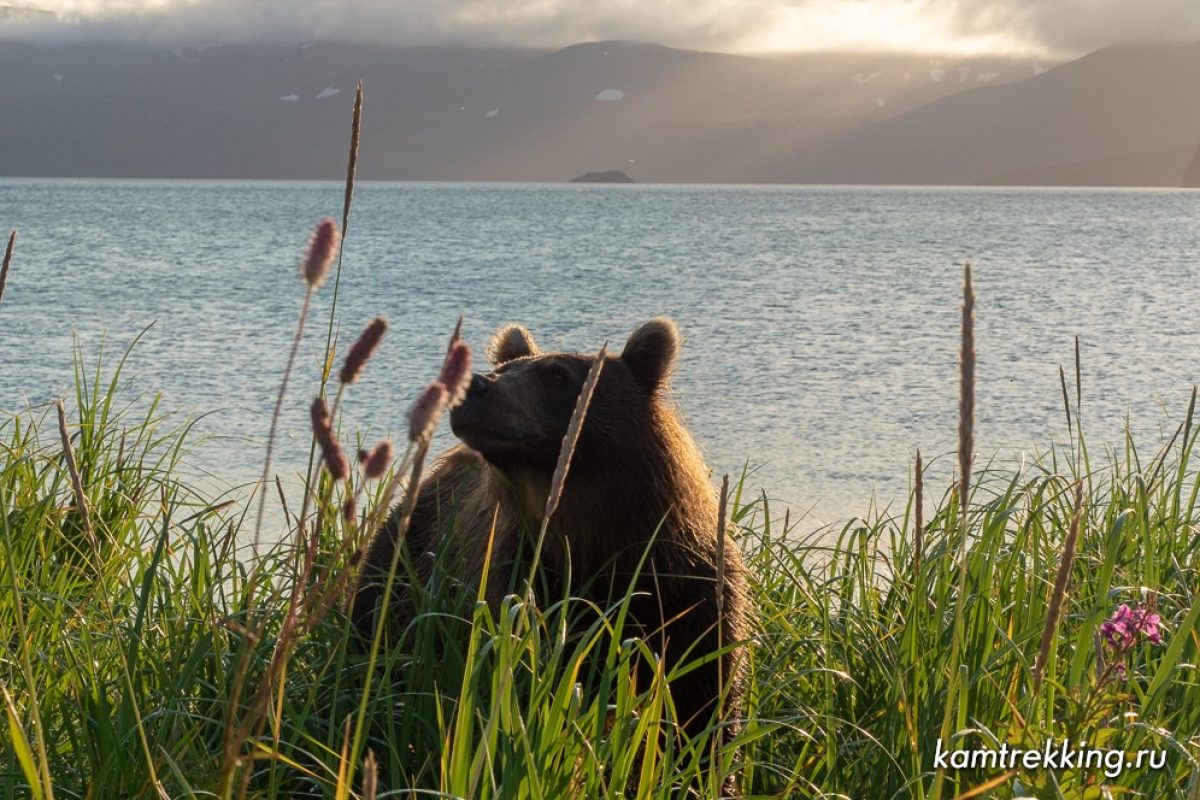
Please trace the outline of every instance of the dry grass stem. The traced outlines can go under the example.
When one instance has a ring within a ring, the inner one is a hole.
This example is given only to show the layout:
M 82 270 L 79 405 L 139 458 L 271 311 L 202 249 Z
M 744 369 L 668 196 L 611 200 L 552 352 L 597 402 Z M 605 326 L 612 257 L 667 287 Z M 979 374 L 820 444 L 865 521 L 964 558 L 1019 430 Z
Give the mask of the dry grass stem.
M 578 441 L 591 399 L 607 356 L 607 343 L 594 357 L 587 376 L 578 396 L 567 431 L 564 437 L 555 469 L 553 473 L 538 537 L 534 549 L 528 576 L 527 586 L 531 591 L 536 576 L 550 521 L 560 502 L 574 451 Z
M 1175 431 L 1172 436 L 1167 442 L 1149 462 L 1149 471 L 1150 475 L 1149 482 L 1152 483 L 1156 480 L 1168 457 L 1175 443 L 1183 432 L 1186 425 L 1186 421 L 1177 426 Z
M 1079 410 L 1084 407 L 1084 369 L 1082 369 L 1079 353 L 1079 336 L 1075 335 L 1075 414 L 1079 414 Z
M 343 236 L 348 224 L 358 157 L 362 104 L 362 83 L 357 86 L 341 230 L 333 220 L 327 219 L 318 224 L 301 268 L 306 290 L 270 423 L 262 475 L 254 490 L 259 492 L 253 539 L 253 573 L 257 575 L 266 497 L 265 485 L 269 478 L 278 424 L 287 387 L 305 327 L 315 289 L 326 279 L 335 254 L 337 258 L 337 270 L 325 349 L 326 362 L 321 381 L 322 392 L 332 370 L 334 330 L 341 268 Z M 250 705 L 242 705 L 242 693 L 245 688 L 251 648 L 243 646 L 234 675 L 217 782 L 220 796 L 230 797 L 244 760 L 239 751 L 252 732 L 260 731 L 265 720 L 265 710 L 276 676 L 282 672 L 297 638 L 297 598 L 294 594 L 269 666 Z M 297 548 L 303 550 L 308 501 L 313 480 L 311 455 L 301 512 L 296 522 Z M 311 571 L 319 525 L 315 525 L 313 544 L 307 550 L 302 570 L 294 578 L 293 593 L 306 582 Z M 256 625 L 245 631 L 251 640 L 259 639 L 268 621 L 263 614 Z M 318 608 L 306 618 L 306 628 L 314 624 L 326 609 Z M 241 777 L 242 796 L 248 791 L 251 772 L 245 769 Z M 309 596 L 320 598 L 325 592 L 315 591 Z M 336 414 L 336 400 L 330 418 Z
M 340 281 L 344 251 L 344 244 L 348 229 L 358 162 L 363 100 L 363 88 L 361 81 L 357 84 L 352 119 L 352 126 L 343 202 L 342 227 L 341 231 L 343 247 L 338 250 L 337 263 L 325 345 L 326 365 L 321 382 L 322 392 L 329 377 L 335 352 L 334 332 L 340 291 Z
M 17 230 L 12 230 L 8 239 L 3 260 L 0 264 L 0 299 L 3 299 L 4 290 L 15 244 Z
M 344 235 L 348 228 L 358 164 L 363 102 L 363 85 L 361 81 L 357 84 L 352 116 L 352 127 L 344 194 L 342 222 L 342 231 Z
M 271 659 L 255 693 L 245 707 L 243 716 L 236 729 L 236 734 L 226 742 L 226 757 L 236 764 L 236 752 L 240 744 L 261 735 L 266 722 L 271 699 L 276 687 L 282 688 L 282 679 L 291 656 L 300 640 L 322 620 L 330 608 L 329 595 L 324 577 L 320 577 L 310 584 L 319 551 L 320 527 L 319 521 L 314 527 L 305 549 L 302 568 L 292 584 L 287 611 L 273 650 Z M 302 525 L 297 530 L 298 540 L 302 546 L 304 533 Z M 353 498 L 349 505 L 353 512 Z
M 968 510 L 973 444 L 975 369 L 974 323 L 974 295 L 971 277 L 971 265 L 968 261 L 964 266 L 960 368 L 960 397 L 958 435 L 958 462 L 959 476 L 956 492 L 958 504 L 959 556 L 955 593 L 956 599 L 950 651 L 949 668 L 954 670 L 944 707 L 940 731 L 943 740 L 949 739 L 952 729 L 952 709 L 957 706 L 957 693 L 964 690 L 956 681 L 964 634 L 964 610 L 966 595 L 970 528 Z M 937 768 L 931 796 L 935 800 L 941 800 L 946 773 L 944 768 Z
M 369 749 L 363 761 L 362 800 L 376 800 L 378 789 L 378 763 L 372 751 Z
M 77 508 L 79 512 L 82 524 L 93 550 L 93 555 L 99 556 L 99 543 L 92 524 L 82 481 L 68 430 L 64 403 L 61 399 L 55 402 L 63 451 L 71 481 Z
M 723 640 L 725 599 L 725 555 L 726 541 L 728 534 L 727 507 L 729 495 L 729 474 L 724 474 L 719 497 L 716 544 L 716 593 L 715 597 L 717 610 L 717 652 L 721 651 L 725 644 Z M 724 655 L 717 658 L 717 693 L 718 703 L 722 703 L 725 696 Z M 713 737 L 712 745 L 713 749 L 712 764 L 716 763 L 715 755 L 719 737 Z
M 552 517 L 560 501 L 574 451 L 587 414 L 587 410 L 608 353 L 604 345 L 594 358 L 583 386 L 578 397 L 560 452 L 552 477 L 550 490 L 544 512 L 544 519 Z
M 252 547 L 252 558 L 257 562 L 261 544 L 261 531 L 265 513 L 266 491 L 265 486 L 269 480 L 275 441 L 287 387 L 302 337 L 311 305 L 312 298 L 319 281 L 314 282 L 309 273 L 310 262 L 316 264 L 319 256 L 324 258 L 325 245 L 331 244 L 336 248 L 336 227 L 331 220 L 323 220 L 316 228 L 305 260 L 302 265 L 307 287 L 269 426 L 263 470 L 255 489 L 258 494 L 258 502 Z M 326 230 L 325 239 L 321 252 L 317 252 L 318 240 L 322 230 Z M 329 250 L 328 255 L 331 260 L 333 251 Z M 335 230 L 329 232 L 331 225 Z M 326 261 L 325 270 L 329 269 Z
M 270 479 L 270 469 L 272 464 L 275 439 L 287 387 L 301 340 L 311 304 L 314 289 L 310 286 L 306 292 L 289 353 L 269 426 L 263 471 L 255 491 L 259 492 L 259 497 L 253 541 L 253 557 L 257 560 L 261 539 L 261 530 L 265 512 L 265 485 Z
M 1184 429 L 1184 433 L 1181 448 L 1186 451 L 1190 440 L 1190 434 L 1193 422 L 1197 398 L 1197 388 L 1194 384 L 1191 394 L 1188 410 L 1185 418 Z
M 1065 372 L 1061 364 L 1059 366 L 1060 378 L 1060 382 L 1064 405 L 1065 414 L 1068 427 L 1069 438 L 1074 439 L 1073 423 L 1071 415 L 1071 407 L 1065 377 Z
M 961 337 L 960 372 L 960 399 L 958 432 L 959 502 L 961 511 L 965 515 L 968 502 L 971 477 L 971 466 L 974 443 L 973 438 L 975 403 L 975 369 L 974 308 L 975 298 L 973 290 L 971 265 L 968 261 L 964 267 Z
M 280 478 L 276 475 L 275 480 L 275 484 L 277 491 L 277 495 L 279 499 L 285 522 L 291 528 L 292 519 L 285 492 Z
M 1046 619 L 1041 638 L 1039 650 L 1033 668 L 1034 694 L 1039 690 L 1044 676 L 1044 671 L 1048 661 L 1066 595 L 1081 526 L 1083 487 L 1082 480 L 1077 480 L 1075 484 L 1073 517 L 1064 543 L 1059 567 L 1048 605 Z
M 913 551 L 913 566 L 914 574 L 919 572 L 923 557 L 924 533 L 923 508 L 923 463 L 921 453 L 917 449 L 914 470 L 914 528 Z

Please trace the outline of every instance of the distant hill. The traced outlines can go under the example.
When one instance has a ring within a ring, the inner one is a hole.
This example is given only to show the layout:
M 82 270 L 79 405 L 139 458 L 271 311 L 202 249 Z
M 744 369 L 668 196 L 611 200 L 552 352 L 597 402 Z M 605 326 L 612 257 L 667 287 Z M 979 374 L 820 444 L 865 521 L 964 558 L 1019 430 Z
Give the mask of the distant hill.
M 818 175 L 815 152 L 851 153 L 835 149 L 893 120 L 923 113 L 939 102 L 1022 84 L 1050 65 L 1001 58 L 939 59 L 922 56 L 806 55 L 771 58 L 697 52 L 626 42 L 588 43 L 551 52 L 470 48 L 398 48 L 336 44 L 301 46 L 230 46 L 161 50 L 105 45 L 33 45 L 0 40 L 0 176 L 341 178 L 351 101 L 355 82 L 365 81 L 364 144 L 360 175 L 367 179 L 560 181 L 601 164 L 619 166 L 649 182 L 788 182 Z M 892 173 L 878 166 L 878 179 L 846 160 L 840 172 L 821 172 L 821 180 L 884 180 Z
M 788 177 L 801 182 L 871 183 L 1180 186 L 1200 140 L 1200 95 L 1195 86 L 1200 71 L 1200 44 L 1177 46 L 1108 48 L 1021 82 L 981 88 L 942 98 L 898 116 L 869 125 L 801 157 Z

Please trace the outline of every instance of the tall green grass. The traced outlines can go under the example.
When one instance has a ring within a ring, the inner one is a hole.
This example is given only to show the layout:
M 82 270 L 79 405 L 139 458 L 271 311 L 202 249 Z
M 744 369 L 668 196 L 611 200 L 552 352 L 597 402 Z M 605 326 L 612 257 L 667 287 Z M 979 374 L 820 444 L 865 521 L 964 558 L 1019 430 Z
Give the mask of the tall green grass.
M 1200 800 L 1200 540 L 1194 522 L 1200 477 L 1193 465 L 1195 398 L 1172 442 L 1147 459 L 1131 439 L 1093 466 L 1081 431 L 1078 357 L 1074 410 L 1062 376 L 1071 446 L 1028 467 L 972 471 L 973 354 L 969 301 L 965 305 L 959 483 L 929 505 L 919 456 L 909 505 L 898 516 L 874 510 L 838 529 L 804 533 L 741 476 L 727 504 L 750 570 L 758 625 L 748 655 L 747 703 L 739 734 L 717 752 L 676 736 L 669 675 L 660 669 L 648 686 L 636 682 L 638 658 L 653 658 L 653 646 L 624 630 L 626 599 L 606 609 L 576 599 L 514 595 L 492 609 L 448 568 L 407 589 L 417 611 L 402 645 L 363 649 L 343 614 L 359 551 L 404 475 L 419 475 L 428 433 L 378 483 L 333 484 L 311 446 L 300 513 L 285 506 L 276 527 L 286 534 L 259 553 L 256 498 L 214 494 L 188 480 L 189 424 L 160 414 L 157 401 L 129 402 L 121 376 L 127 353 L 114 364 L 76 354 L 75 394 L 69 414 L 44 406 L 0 415 L 0 798 L 500 798 L 716 798 L 732 773 L 747 796 L 789 798 L 1091 797 L 1142 796 Z M 1165 765 L 1106 777 L 1095 770 L 936 769 L 939 738 L 943 747 L 1040 747 L 1047 738 L 1117 749 L 1166 751 Z M 1101 625 L 1121 603 L 1154 606 L 1165 624 L 1164 644 L 1138 643 L 1115 665 L 1100 636 Z M 341 227 L 349 221 L 362 111 L 362 85 L 357 91 Z M 325 353 L 333 354 L 340 249 Z M 357 517 L 342 514 L 346 495 L 359 500 Z M 325 396 L 333 362 L 329 355 L 317 395 Z M 332 402 L 335 427 L 346 386 L 341 383 Z M 700 652 L 678 672 L 715 656 Z M 269 456 L 261 491 L 271 490 Z
M 1187 424 L 1168 447 L 1146 459 L 1130 439 L 1101 466 L 1088 469 L 1083 442 L 1024 468 L 983 470 L 964 513 L 953 490 L 926 510 L 921 557 L 914 552 L 913 506 L 804 536 L 742 480 L 729 502 L 751 570 L 760 628 L 749 649 L 748 720 L 712 769 L 698 748 L 659 733 L 673 720 L 666 674 L 637 686 L 631 661 L 647 644 L 622 633 L 621 608 L 594 609 L 567 598 L 535 608 L 516 595 L 495 612 L 443 570 L 415 591 L 419 612 L 404 648 L 383 647 L 366 704 L 361 703 L 367 662 L 336 602 L 292 650 L 261 729 L 235 745 L 241 762 L 233 783 L 220 780 L 223 749 L 252 692 L 233 690 L 241 667 L 251 688 L 268 670 L 297 572 L 298 546 L 286 538 L 264 552 L 260 570 L 237 557 L 249 527 L 245 502 L 205 495 L 180 478 L 189 429 L 160 415 L 156 403 L 121 404 L 120 365 L 85 370 L 81 355 L 68 430 L 94 534 L 85 531 L 53 411 L 31 408 L 0 420 L 0 682 L 5 690 L 6 730 L 0 749 L 0 797 L 358 797 L 372 777 L 380 797 L 673 797 L 684 784 L 698 796 L 716 797 L 725 771 L 738 772 L 745 795 L 784 797 L 929 797 L 936 782 L 933 755 L 949 696 L 954 745 L 1040 746 L 1045 738 L 1130 750 L 1166 750 L 1166 765 L 1107 778 L 1095 771 L 948 770 L 945 797 L 997 782 L 989 797 L 1149 796 L 1194 799 L 1200 788 L 1200 628 L 1200 541 L 1194 527 L 1199 480 L 1190 463 L 1197 431 Z M 1165 623 L 1165 644 L 1137 644 L 1122 676 L 1103 666 L 1098 627 L 1121 602 L 1154 602 Z M 1083 485 L 1077 556 L 1041 685 L 1032 673 L 1072 515 L 1076 481 Z M 328 502 L 310 586 L 350 573 L 338 507 Z M 367 764 L 346 757 L 361 707 Z M 965 591 L 959 593 L 959 553 L 965 551 Z M 961 641 L 951 641 L 961 612 Z

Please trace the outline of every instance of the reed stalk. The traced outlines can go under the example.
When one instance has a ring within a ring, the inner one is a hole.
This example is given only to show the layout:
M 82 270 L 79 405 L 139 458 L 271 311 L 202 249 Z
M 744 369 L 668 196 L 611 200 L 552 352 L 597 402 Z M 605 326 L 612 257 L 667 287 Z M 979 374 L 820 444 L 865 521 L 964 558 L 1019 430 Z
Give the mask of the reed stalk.
M 81 522 L 92 549 L 91 558 L 100 559 L 99 542 L 92 524 L 88 504 L 74 450 L 68 430 L 64 402 L 60 399 L 55 404 L 63 452 L 69 474 L 78 512 L 80 516 Z
M 964 267 L 960 362 L 960 398 L 958 432 L 958 458 L 959 478 L 958 499 L 963 521 L 964 538 L 961 544 L 964 553 L 966 548 L 966 519 L 970 493 L 972 462 L 974 442 L 975 396 L 975 368 L 974 305 L 975 299 L 972 284 L 971 264 L 967 262 Z
M 1065 413 L 1069 436 L 1073 440 L 1074 437 L 1073 424 L 1071 412 L 1071 406 L 1065 376 L 1065 371 L 1060 363 L 1059 370 L 1060 383 Z
M 7 242 L 2 262 L 0 262 L 0 300 L 2 300 L 9 270 L 16 239 L 17 232 L 14 228 L 11 232 Z
M 343 199 L 342 222 L 343 243 L 348 230 L 356 180 L 359 156 L 364 94 L 362 81 L 357 83 L 352 115 L 352 123 Z M 342 255 L 345 250 L 339 250 L 334 277 L 333 288 L 325 350 L 328 359 L 332 357 L 336 314 L 340 292 L 340 279 L 342 271 Z
M 962 671 L 959 664 L 965 633 L 965 614 L 970 526 L 970 516 L 968 512 L 974 439 L 975 383 L 974 293 L 972 283 L 971 263 L 967 261 L 964 265 L 962 296 L 959 374 L 960 395 L 958 433 L 958 465 L 959 477 L 956 489 L 958 517 L 958 574 L 956 584 L 954 617 L 951 640 L 950 657 L 946 666 L 947 691 L 940 732 L 942 742 L 949 741 L 959 694 L 964 691 Z M 935 772 L 932 800 L 941 800 L 945 778 L 945 767 L 939 767 Z
M 922 564 L 924 541 L 924 523 L 923 516 L 924 508 L 923 485 L 923 464 L 921 452 L 917 449 L 914 468 L 914 528 L 912 566 L 914 576 L 919 576 Z
M 1081 478 L 1075 482 L 1073 510 L 1070 526 L 1064 542 L 1058 570 L 1051 592 L 1037 656 L 1032 669 L 1034 695 L 1040 690 L 1044 677 L 1045 669 L 1051 655 L 1064 601 L 1066 597 L 1078 539 L 1080 533 L 1083 504 L 1083 482 Z
M 269 427 L 263 470 L 256 488 L 258 502 L 252 548 L 252 559 L 256 564 L 259 558 L 261 542 L 261 530 L 265 515 L 266 492 L 262 488 L 269 481 L 278 424 L 287 387 L 301 340 L 311 304 L 313 290 L 310 286 L 306 291 L 276 400 Z
M 573 413 L 561 446 L 556 466 L 554 470 L 539 532 L 534 549 L 527 584 L 527 588 L 531 593 L 550 521 L 558 507 L 562 497 L 571 462 L 587 413 L 588 408 L 607 356 L 607 345 L 604 345 L 593 359 L 584 383 L 577 398 Z
M 723 638 L 725 614 L 725 550 L 728 531 L 727 507 L 729 495 L 729 474 L 724 474 L 719 496 L 716 537 L 716 575 L 715 596 L 717 613 L 716 618 L 717 652 L 721 654 L 716 661 L 717 675 L 717 704 L 718 714 L 723 718 L 724 703 L 726 695 L 726 684 L 724 672 L 725 657 L 722 651 L 725 643 Z M 717 752 L 719 748 L 719 737 L 713 736 L 710 745 L 710 768 L 714 776 L 713 783 L 718 786 L 721 782 L 715 778 L 718 771 Z
M 307 255 L 301 266 L 301 274 L 307 286 L 278 392 L 269 427 L 263 471 L 255 490 L 258 495 L 258 503 L 253 541 L 252 557 L 257 564 L 260 551 L 261 531 L 265 513 L 266 492 L 265 487 L 269 481 L 277 429 L 288 384 L 302 338 L 314 293 L 324 281 L 328 273 L 330 264 L 335 254 L 340 258 L 340 235 L 334 221 L 327 219 L 317 225 L 311 238 Z

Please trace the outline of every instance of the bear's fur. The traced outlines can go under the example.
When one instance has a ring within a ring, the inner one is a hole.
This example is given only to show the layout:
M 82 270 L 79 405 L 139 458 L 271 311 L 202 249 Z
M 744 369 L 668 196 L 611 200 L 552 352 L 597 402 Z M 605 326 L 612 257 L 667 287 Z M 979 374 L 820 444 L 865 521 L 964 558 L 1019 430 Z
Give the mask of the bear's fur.
M 571 575 L 571 593 L 594 600 L 603 608 L 626 593 L 643 553 L 647 553 L 629 614 L 651 648 L 662 656 L 668 673 L 681 659 L 692 660 L 718 649 L 717 568 L 717 498 L 703 459 L 668 398 L 667 384 L 681 345 L 675 323 L 659 318 L 642 325 L 630 337 L 620 356 L 609 356 L 601 371 L 570 467 L 560 505 L 551 518 L 541 558 L 549 575 Z M 531 543 L 536 539 L 561 444 L 593 356 L 574 353 L 541 353 L 527 329 L 512 325 L 495 333 L 488 354 L 495 370 L 486 375 L 475 374 L 464 402 L 451 412 L 451 428 L 464 445 L 443 455 L 423 483 L 405 542 L 418 580 L 427 580 L 432 551 L 451 554 L 464 582 L 478 582 L 494 520 L 496 525 L 486 598 L 494 604 L 523 580 Z M 708 728 L 718 692 L 718 668 L 715 659 L 670 684 L 678 718 L 690 735 Z M 352 614 L 361 629 L 369 631 L 395 550 L 396 517 L 375 536 L 366 555 Z M 750 607 L 745 572 L 736 543 L 725 536 L 722 645 L 746 641 L 750 632 Z M 737 650 L 722 657 L 722 675 L 729 690 L 723 712 L 727 736 L 741 714 L 743 659 Z M 391 616 L 404 618 L 403 602 L 397 602 Z

